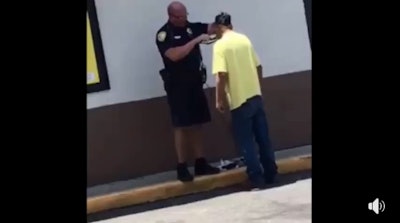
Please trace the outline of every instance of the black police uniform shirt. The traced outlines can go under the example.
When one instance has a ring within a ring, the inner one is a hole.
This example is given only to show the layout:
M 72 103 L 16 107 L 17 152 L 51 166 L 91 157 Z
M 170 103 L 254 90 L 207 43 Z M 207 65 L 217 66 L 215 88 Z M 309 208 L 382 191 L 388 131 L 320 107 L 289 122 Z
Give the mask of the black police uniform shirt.
M 165 53 L 168 49 L 185 45 L 193 39 L 203 34 L 208 32 L 208 24 L 202 23 L 192 23 L 188 22 L 186 27 L 175 27 L 168 22 L 158 30 L 156 37 L 156 43 L 159 51 L 163 60 L 166 70 L 172 73 L 186 73 L 186 75 L 193 73 L 193 75 L 199 70 L 200 64 L 201 55 L 200 46 L 197 44 L 187 56 L 175 62 L 168 59 L 165 55 Z

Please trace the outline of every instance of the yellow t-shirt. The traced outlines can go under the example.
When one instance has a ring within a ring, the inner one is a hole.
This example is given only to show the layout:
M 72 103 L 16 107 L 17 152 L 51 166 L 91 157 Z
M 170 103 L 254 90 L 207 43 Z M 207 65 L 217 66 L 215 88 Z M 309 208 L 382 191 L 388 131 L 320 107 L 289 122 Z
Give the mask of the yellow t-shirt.
M 259 60 L 250 40 L 245 35 L 232 31 L 228 31 L 213 45 L 212 73 L 215 75 L 220 72 L 224 72 L 228 73 L 227 89 L 225 89 L 231 110 L 235 109 L 239 107 L 250 98 L 261 94 L 261 90 L 256 67 L 260 65 Z

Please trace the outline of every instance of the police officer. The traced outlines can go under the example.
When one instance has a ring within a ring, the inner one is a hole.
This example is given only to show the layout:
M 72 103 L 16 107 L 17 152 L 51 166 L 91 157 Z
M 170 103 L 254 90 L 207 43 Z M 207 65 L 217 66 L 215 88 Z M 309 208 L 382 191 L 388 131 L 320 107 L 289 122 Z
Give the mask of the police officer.
M 201 133 L 201 127 L 203 123 L 211 122 L 211 118 L 206 97 L 203 88 L 206 76 L 205 68 L 202 64 L 202 58 L 199 45 L 201 42 L 209 40 L 209 34 L 213 34 L 214 25 L 210 24 L 188 22 L 186 6 L 179 2 L 172 2 L 168 7 L 168 22 L 159 29 L 156 36 L 156 43 L 164 63 L 165 68 L 159 72 L 163 80 L 168 102 L 170 109 L 172 123 L 174 127 L 174 132 L 175 146 L 178 158 L 177 173 L 177 178 L 184 182 L 193 180 L 193 175 L 187 170 L 186 156 L 187 146 L 194 148 L 196 158 L 195 165 L 195 175 L 202 175 L 215 174 L 219 173 L 219 169 L 209 165 L 204 157 Z

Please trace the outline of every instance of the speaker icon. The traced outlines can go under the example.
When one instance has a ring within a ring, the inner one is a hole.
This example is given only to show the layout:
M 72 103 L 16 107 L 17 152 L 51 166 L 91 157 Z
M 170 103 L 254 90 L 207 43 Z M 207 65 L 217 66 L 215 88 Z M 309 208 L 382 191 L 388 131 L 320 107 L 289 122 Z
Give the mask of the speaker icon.
M 368 203 L 368 209 L 373 211 L 377 214 L 378 214 L 384 211 L 385 209 L 385 204 L 383 200 L 379 200 L 377 197 L 373 202 Z

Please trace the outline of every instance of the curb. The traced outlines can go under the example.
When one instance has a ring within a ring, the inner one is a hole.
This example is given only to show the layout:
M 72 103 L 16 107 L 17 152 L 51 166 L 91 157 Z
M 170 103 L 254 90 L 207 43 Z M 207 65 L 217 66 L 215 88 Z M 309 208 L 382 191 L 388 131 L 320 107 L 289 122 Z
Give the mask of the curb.
M 226 187 L 242 183 L 247 181 L 247 176 L 244 167 L 237 169 L 226 171 L 216 175 L 198 177 L 192 182 L 186 183 L 182 183 L 178 181 L 174 181 L 148 186 L 124 191 L 90 198 L 87 199 L 87 214 L 90 214 L 107 210 L 146 203 L 191 194 L 213 190 L 214 189 Z M 278 160 L 277 162 L 279 174 L 284 174 L 302 171 L 311 169 L 312 155 L 305 156 Z

